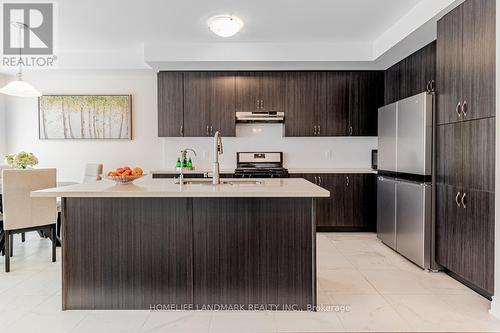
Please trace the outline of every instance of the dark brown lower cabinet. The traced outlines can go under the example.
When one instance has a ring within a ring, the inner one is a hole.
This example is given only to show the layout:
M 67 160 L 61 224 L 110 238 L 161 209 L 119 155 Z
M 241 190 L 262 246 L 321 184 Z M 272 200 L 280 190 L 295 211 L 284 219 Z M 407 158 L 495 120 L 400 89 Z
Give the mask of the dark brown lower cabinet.
M 376 178 L 374 174 L 293 174 L 292 177 L 297 178 L 304 178 L 330 191 L 330 198 L 318 198 L 316 204 L 316 219 L 317 231 L 374 231 L 376 227 Z
M 483 191 L 471 190 L 443 184 L 437 184 L 436 191 L 436 259 L 439 264 L 449 270 L 451 274 L 484 296 L 489 297 L 493 296 L 494 256 L 494 193 Z

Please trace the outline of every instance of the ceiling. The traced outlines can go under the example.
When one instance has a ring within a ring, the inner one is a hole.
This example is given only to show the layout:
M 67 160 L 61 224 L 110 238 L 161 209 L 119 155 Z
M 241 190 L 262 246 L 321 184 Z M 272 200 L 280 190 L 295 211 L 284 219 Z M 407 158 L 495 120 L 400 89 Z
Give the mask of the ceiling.
M 277 68 L 318 66 L 327 69 L 340 63 L 354 67 L 385 66 L 412 48 L 417 49 L 435 38 L 435 18 L 446 9 L 462 0 L 175 0 L 84 0 L 55 0 L 58 12 L 56 46 L 60 69 L 144 69 L 148 68 L 207 69 L 223 69 L 227 67 L 248 68 Z M 235 14 L 246 23 L 241 32 L 232 37 L 224 39 L 210 32 L 206 24 L 207 19 L 215 14 Z M 406 38 L 408 45 L 403 52 L 382 63 L 377 61 Z M 408 42 L 408 37 L 420 31 L 415 41 Z
M 228 41 L 215 35 L 208 30 L 206 22 L 209 17 L 226 12 L 239 16 L 246 24 L 240 33 L 229 39 L 233 42 L 272 42 L 276 43 L 301 42 L 355 43 L 372 41 L 386 31 L 399 19 L 422 0 L 233 0 L 150 0 L 146 1 L 128 0 L 96 0 L 74 1 L 58 1 L 59 6 L 60 42 L 61 49 L 102 48 L 122 47 L 147 42 L 213 42 Z

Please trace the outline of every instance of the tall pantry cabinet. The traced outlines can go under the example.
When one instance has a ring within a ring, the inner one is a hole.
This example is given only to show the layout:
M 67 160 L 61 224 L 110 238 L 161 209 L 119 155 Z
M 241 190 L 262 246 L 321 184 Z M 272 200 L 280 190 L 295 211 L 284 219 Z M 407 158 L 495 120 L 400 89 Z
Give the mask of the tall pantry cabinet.
M 436 88 L 437 92 L 436 131 L 436 259 L 439 264 L 448 269 L 451 275 L 487 297 L 493 296 L 494 252 L 494 208 L 495 136 L 495 0 L 468 0 L 445 16 L 438 23 L 437 54 L 437 77 Z

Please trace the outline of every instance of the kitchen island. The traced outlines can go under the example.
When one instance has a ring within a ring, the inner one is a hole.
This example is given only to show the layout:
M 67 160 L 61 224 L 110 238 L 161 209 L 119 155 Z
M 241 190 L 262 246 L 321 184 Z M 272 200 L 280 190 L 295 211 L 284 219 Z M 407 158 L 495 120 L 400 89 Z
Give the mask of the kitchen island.
M 316 303 L 315 198 L 328 197 L 329 192 L 303 179 L 224 180 L 223 184 L 215 185 L 197 179 L 182 186 L 172 179 L 152 179 L 147 177 L 128 185 L 116 185 L 108 181 L 70 186 L 33 192 L 32 197 L 62 197 L 63 237 L 63 266 L 62 293 L 64 310 L 83 309 L 165 309 L 177 310 L 222 309 L 313 310 Z

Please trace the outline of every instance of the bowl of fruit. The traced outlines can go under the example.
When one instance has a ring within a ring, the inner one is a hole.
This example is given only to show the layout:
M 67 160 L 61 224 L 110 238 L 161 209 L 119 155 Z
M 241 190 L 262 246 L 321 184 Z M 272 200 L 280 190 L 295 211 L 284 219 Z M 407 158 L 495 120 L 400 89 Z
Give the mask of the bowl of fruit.
M 132 168 L 131 168 L 127 166 L 123 166 L 125 167 L 118 168 L 114 171 L 109 171 L 106 178 L 114 181 L 118 184 L 129 184 L 138 179 L 144 176 L 145 176 L 142 169 L 138 167 Z

